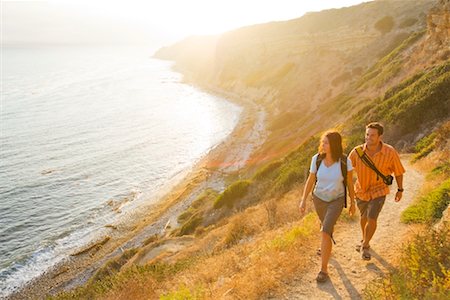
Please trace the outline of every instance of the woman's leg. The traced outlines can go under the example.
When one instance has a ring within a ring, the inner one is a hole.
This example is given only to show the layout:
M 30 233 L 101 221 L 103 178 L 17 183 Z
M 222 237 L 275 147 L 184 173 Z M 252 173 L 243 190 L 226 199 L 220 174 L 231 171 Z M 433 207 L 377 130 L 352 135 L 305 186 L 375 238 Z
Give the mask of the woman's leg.
M 321 256 L 322 262 L 321 271 L 328 274 L 328 263 L 331 255 L 332 245 L 332 241 L 331 237 L 333 232 L 334 227 L 343 209 L 344 198 L 340 198 L 327 204 L 326 212 L 324 218 L 322 222 L 322 228 L 321 235 L 322 233 L 321 246 Z
M 332 243 L 330 235 L 327 233 L 322 231 L 321 234 L 322 234 L 321 243 L 321 258 L 322 262 L 321 271 L 325 273 L 328 273 L 328 264 L 331 254 L 332 247 Z

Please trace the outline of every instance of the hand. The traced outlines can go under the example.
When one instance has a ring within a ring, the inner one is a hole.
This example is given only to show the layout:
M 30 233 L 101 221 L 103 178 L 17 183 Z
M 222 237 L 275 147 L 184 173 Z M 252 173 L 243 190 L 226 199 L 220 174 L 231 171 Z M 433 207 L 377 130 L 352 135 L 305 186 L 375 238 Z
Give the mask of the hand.
M 303 198 L 299 204 L 299 209 L 301 214 L 303 214 L 305 212 L 306 208 L 306 202 Z
M 403 193 L 404 192 L 401 192 L 397 191 L 395 198 L 395 202 L 399 202 L 401 200 Z
M 349 210 L 349 215 L 352 216 L 354 215 L 355 211 L 355 205 L 353 201 L 350 205 Z

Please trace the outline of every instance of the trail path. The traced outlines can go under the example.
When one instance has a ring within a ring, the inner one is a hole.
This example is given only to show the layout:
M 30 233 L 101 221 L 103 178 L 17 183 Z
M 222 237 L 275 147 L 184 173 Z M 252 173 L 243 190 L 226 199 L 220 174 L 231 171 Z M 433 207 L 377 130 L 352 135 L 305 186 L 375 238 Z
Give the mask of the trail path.
M 408 156 L 402 156 L 402 162 L 406 170 L 404 177 L 404 185 L 405 191 L 402 199 L 399 203 L 394 202 L 395 191 L 397 187 L 394 182 L 391 192 L 388 196 L 379 218 L 377 230 L 371 242 L 371 250 L 372 258 L 369 262 L 362 260 L 359 253 L 354 249 L 361 237 L 359 221 L 359 215 L 357 221 L 348 223 L 341 221 L 335 227 L 335 239 L 337 243 L 333 248 L 329 266 L 330 281 L 320 284 L 316 283 L 315 278 L 320 268 L 320 256 L 311 254 L 309 258 L 311 265 L 309 271 L 291 283 L 286 293 L 281 299 L 362 299 L 363 290 L 368 282 L 388 272 L 392 269 L 403 241 L 412 232 L 411 227 L 400 222 L 401 212 L 409 206 L 415 197 L 423 183 L 423 175 L 411 167 Z

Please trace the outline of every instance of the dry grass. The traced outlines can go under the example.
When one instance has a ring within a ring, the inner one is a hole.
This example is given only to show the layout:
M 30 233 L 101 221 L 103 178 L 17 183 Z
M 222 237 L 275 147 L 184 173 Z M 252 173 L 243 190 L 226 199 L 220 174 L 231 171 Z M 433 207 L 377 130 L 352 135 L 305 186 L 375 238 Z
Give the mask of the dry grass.
M 314 251 L 313 242 L 319 227 L 317 218 L 312 213 L 301 219 L 298 213 L 297 207 L 300 190 L 296 189 L 277 201 L 271 200 L 270 205 L 273 210 L 277 212 L 274 216 L 268 217 L 267 204 L 263 203 L 245 210 L 229 218 L 228 222 L 219 227 L 211 229 L 195 242 L 192 246 L 173 256 L 167 262 L 173 264 L 180 261 L 196 258 L 192 264 L 176 273 L 176 275 L 159 278 L 146 274 L 135 276 L 107 293 L 105 299 L 156 299 L 164 296 L 165 299 L 256 299 L 282 292 L 283 286 L 289 282 L 306 268 L 309 262 L 305 258 Z

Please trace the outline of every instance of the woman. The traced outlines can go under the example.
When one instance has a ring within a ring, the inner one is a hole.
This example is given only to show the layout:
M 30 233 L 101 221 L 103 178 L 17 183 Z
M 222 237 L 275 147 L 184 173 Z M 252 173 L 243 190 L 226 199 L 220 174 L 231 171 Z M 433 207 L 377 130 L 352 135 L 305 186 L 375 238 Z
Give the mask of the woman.
M 316 279 L 319 282 L 324 282 L 329 279 L 328 272 L 328 264 L 331 253 L 332 245 L 332 235 L 334 226 L 341 213 L 344 206 L 345 196 L 345 190 L 343 174 L 341 167 L 341 158 L 346 160 L 348 194 L 350 199 L 350 205 L 349 212 L 352 216 L 355 210 L 352 172 L 353 168 L 350 160 L 343 155 L 342 140 L 341 135 L 337 132 L 326 132 L 321 138 L 318 154 L 312 156 L 310 171 L 299 207 L 302 214 L 306 209 L 306 199 L 315 185 L 312 197 L 315 208 L 321 222 L 321 246 L 320 250 L 322 262 L 321 269 Z M 317 170 L 317 159 L 319 159 L 319 167 Z

